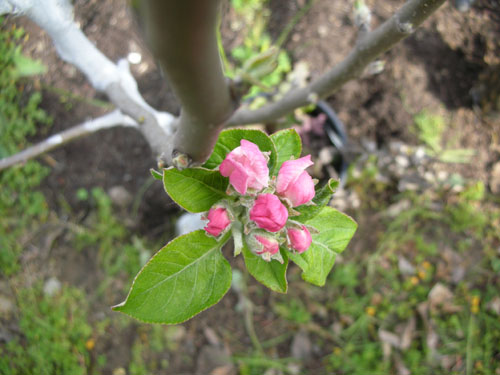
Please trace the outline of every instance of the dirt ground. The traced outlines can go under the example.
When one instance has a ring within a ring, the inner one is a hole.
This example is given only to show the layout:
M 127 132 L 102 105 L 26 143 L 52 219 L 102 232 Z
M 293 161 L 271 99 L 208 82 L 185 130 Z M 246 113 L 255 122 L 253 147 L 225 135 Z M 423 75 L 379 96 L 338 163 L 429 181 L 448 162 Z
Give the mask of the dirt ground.
M 500 63 L 500 28 L 498 4 L 493 0 L 478 0 L 470 12 L 460 13 L 448 3 L 409 38 L 384 55 L 385 69 L 381 74 L 362 78 L 347 84 L 328 99 L 346 126 L 351 141 L 358 145 L 364 140 L 375 142 L 380 149 L 393 140 L 416 144 L 417 139 L 411 128 L 414 116 L 424 109 L 443 115 L 451 125 L 445 136 L 455 139 L 460 147 L 473 149 L 477 151 L 471 164 L 449 166 L 449 171 L 459 171 L 464 177 L 480 180 L 489 185 L 493 167 L 500 159 L 499 139 L 500 123 L 495 117 L 481 112 L 480 104 L 473 96 L 474 89 L 490 81 L 483 75 Z M 52 211 L 60 214 L 65 213 L 61 198 L 75 209 L 75 216 L 82 214 L 86 209 L 76 197 L 78 188 L 102 187 L 106 191 L 115 186 L 123 186 L 134 198 L 143 193 L 137 217 L 131 218 L 130 228 L 139 234 L 153 239 L 166 238 L 172 233 L 172 219 L 180 212 L 163 191 L 160 183 L 149 184 L 149 169 L 155 166 L 155 160 L 147 144 L 134 130 L 116 128 L 78 140 L 50 154 L 51 173 L 42 187 Z M 131 67 L 144 97 L 155 108 L 178 113 L 179 106 L 142 40 L 138 26 L 122 1 L 76 0 L 75 15 L 82 29 L 93 42 L 113 60 L 125 57 L 131 52 L 140 52 L 143 61 Z M 87 103 L 89 98 L 104 100 L 75 68 L 59 60 L 47 35 L 25 20 L 16 20 L 31 34 L 24 52 L 41 60 L 49 67 L 49 72 L 34 83 L 43 89 L 43 108 L 55 119 L 50 134 L 62 130 L 109 110 Z M 313 78 L 343 59 L 356 41 L 356 31 L 352 24 L 350 1 L 317 0 L 311 10 L 297 23 L 284 46 L 295 62 L 305 61 Z M 169 357 L 171 374 L 194 374 L 207 355 L 207 346 L 210 341 L 210 328 L 226 339 L 224 345 L 233 353 L 243 352 L 251 343 L 245 331 L 241 317 L 234 314 L 237 295 L 231 291 L 219 304 L 184 324 L 186 331 L 181 350 L 183 355 Z M 96 263 L 81 253 L 72 255 L 62 244 L 52 255 L 58 259 L 51 269 L 63 282 L 69 282 L 91 290 L 103 275 L 95 274 Z M 257 334 L 263 341 L 291 328 L 265 309 L 278 297 L 260 285 L 250 282 L 250 291 L 256 305 L 255 317 Z M 111 374 L 113 369 L 127 365 L 133 340 L 141 328 L 134 324 L 123 331 L 110 332 L 108 342 L 101 341 L 97 349 L 105 353 L 108 359 L 104 374 Z M 271 0 L 270 34 L 275 37 L 305 1 Z M 367 0 L 374 13 L 374 26 L 382 22 L 404 2 Z M 373 228 L 375 221 L 365 217 L 357 219 L 361 228 L 350 246 L 354 251 L 363 249 L 372 239 L 366 228 Z M 291 287 L 298 296 L 306 291 L 301 290 L 298 269 L 292 268 L 290 272 Z M 321 364 L 316 360 L 326 354 L 318 350 L 306 365 L 309 374 L 315 374 Z M 114 315 L 104 307 L 119 302 L 125 297 L 119 293 L 108 300 L 96 302 L 107 316 Z M 290 356 L 290 340 L 286 340 L 275 347 L 278 356 Z M 227 51 L 239 42 L 227 27 L 227 34 L 222 36 Z M 75 96 L 70 105 L 61 99 L 61 92 Z M 330 317 L 322 317 L 317 323 L 326 326 L 333 324 Z M 224 21 L 229 23 L 230 11 Z

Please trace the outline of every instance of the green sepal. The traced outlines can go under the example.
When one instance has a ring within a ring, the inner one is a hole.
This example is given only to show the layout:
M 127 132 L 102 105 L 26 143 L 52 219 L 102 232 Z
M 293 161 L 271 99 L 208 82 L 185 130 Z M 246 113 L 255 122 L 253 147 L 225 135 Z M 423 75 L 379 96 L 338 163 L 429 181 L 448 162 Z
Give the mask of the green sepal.
M 290 253 L 289 258 L 302 269 L 302 278 L 306 281 L 319 286 L 323 286 L 335 262 L 336 255 L 342 252 L 348 244 L 357 229 L 357 224 L 353 219 L 329 206 L 325 206 L 316 216 L 304 223 L 315 228 L 320 232 L 312 234 L 312 243 L 309 249 L 301 254 L 295 253 Z
M 149 323 L 178 324 L 187 320 L 218 302 L 227 292 L 231 284 L 232 274 L 230 265 L 221 253 L 221 248 L 229 238 L 229 232 L 219 241 L 206 235 L 203 230 L 197 230 L 175 239 L 169 243 L 155 254 L 137 275 L 125 301 L 113 307 L 113 310 L 122 312 L 144 322 Z
M 175 202 L 188 211 L 195 213 L 207 211 L 217 202 L 228 197 L 226 193 L 228 185 L 228 179 L 222 176 L 218 171 L 201 168 L 191 168 L 179 170 L 172 167 L 164 170 L 163 177 L 164 187 L 167 193 Z
M 323 208 L 329 203 L 332 196 L 339 184 L 338 180 L 330 179 L 325 185 L 320 188 L 316 188 L 315 196 L 312 201 L 313 204 L 307 205 L 302 205 L 294 209 L 301 214 L 298 216 L 294 216 L 293 219 L 300 222 L 305 222 L 311 219 L 320 213 Z
M 162 180 L 163 178 L 163 174 L 159 172 L 152 168 L 151 167 L 150 172 L 153 178 L 155 178 L 157 180 Z

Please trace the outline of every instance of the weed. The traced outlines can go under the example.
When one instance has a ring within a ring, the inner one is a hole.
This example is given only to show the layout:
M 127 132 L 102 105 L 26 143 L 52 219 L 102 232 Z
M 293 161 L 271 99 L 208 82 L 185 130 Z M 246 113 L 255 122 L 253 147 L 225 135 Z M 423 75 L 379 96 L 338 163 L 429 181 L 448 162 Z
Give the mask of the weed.
M 248 1 L 236 0 L 231 1 L 237 17 L 237 22 L 241 25 L 252 25 L 242 30 L 243 42 L 231 51 L 231 55 L 237 66 L 243 66 L 245 62 L 267 51 L 272 47 L 273 43 L 270 36 L 266 30 L 267 25 L 270 15 L 269 9 L 267 9 L 267 0 L 252 0 Z M 288 73 L 291 69 L 291 61 L 287 53 L 283 50 L 278 53 L 275 61 L 276 65 L 275 69 L 261 78 L 250 89 L 246 97 L 254 97 L 264 90 L 268 91 L 272 88 L 277 86 L 282 80 L 284 74 Z M 230 77 L 236 76 L 238 71 L 228 60 L 220 47 L 225 65 L 226 74 Z
M 84 189 L 79 189 L 76 194 L 80 200 L 88 200 L 95 208 L 87 221 L 88 225 L 78 232 L 75 241 L 75 247 L 80 250 L 86 247 L 97 247 L 99 264 L 109 277 L 114 277 L 124 272 L 130 280 L 139 269 L 144 265 L 151 255 L 143 241 L 137 237 L 133 237 L 130 244 L 128 232 L 125 227 L 116 217 L 113 213 L 112 203 L 108 195 L 100 188 L 94 188 L 89 192 Z
M 65 287 L 58 293 L 52 296 L 44 295 L 39 284 L 36 288 L 22 290 L 18 293 L 20 337 L 8 342 L 5 346 L 0 346 L 0 373 L 12 375 L 26 375 L 67 374 L 82 375 L 87 373 L 85 369 L 89 362 L 89 355 L 85 345 L 91 334 L 92 330 L 87 321 L 86 299 L 83 293 L 75 288 Z
M 441 161 L 447 163 L 468 163 L 475 154 L 475 151 L 471 149 L 453 148 L 451 144 L 443 145 L 443 137 L 447 127 L 446 121 L 442 116 L 429 113 L 430 112 L 424 110 L 414 117 L 414 122 L 415 126 L 414 130 L 421 142 L 425 144 L 427 148 L 427 152 Z
M 44 125 L 50 124 L 51 120 L 43 110 L 39 108 L 41 97 L 40 93 L 29 94 L 24 92 L 19 78 L 32 68 L 26 66 L 30 62 L 25 58 L 20 60 L 20 48 L 18 44 L 22 42 L 24 30 L 13 27 L 7 31 L 4 21 L 0 18 L 0 91 L 1 95 L 0 106 L 0 158 L 6 157 L 28 146 L 27 137 L 35 134 L 37 124 Z M 18 270 L 18 257 L 22 249 L 22 242 L 19 238 L 36 222 L 42 222 L 48 215 L 46 202 L 42 194 L 36 190 L 43 178 L 50 172 L 44 167 L 35 161 L 30 161 L 20 168 L 12 168 L 0 173 L 0 245 L 0 268 L 7 276 Z M 19 66 L 20 62 L 26 67 Z

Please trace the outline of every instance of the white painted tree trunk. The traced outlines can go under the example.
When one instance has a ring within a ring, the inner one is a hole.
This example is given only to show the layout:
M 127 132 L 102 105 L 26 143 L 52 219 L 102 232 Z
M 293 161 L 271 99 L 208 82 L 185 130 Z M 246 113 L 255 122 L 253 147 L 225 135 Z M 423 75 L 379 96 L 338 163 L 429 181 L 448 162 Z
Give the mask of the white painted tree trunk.
M 77 67 L 87 78 L 95 89 L 106 93 L 119 110 L 134 120 L 148 141 L 154 152 L 160 154 L 165 150 L 173 131 L 173 123 L 174 117 L 169 113 L 157 111 L 145 102 L 138 90 L 137 84 L 129 69 L 128 63 L 125 59 L 121 60 L 116 64 L 111 61 L 90 42 L 74 21 L 73 8 L 67 0 L 0 0 L 0 14 L 7 13 L 25 15 L 46 31 L 51 38 L 60 57 L 65 61 Z M 120 125 L 115 122 L 115 126 Z

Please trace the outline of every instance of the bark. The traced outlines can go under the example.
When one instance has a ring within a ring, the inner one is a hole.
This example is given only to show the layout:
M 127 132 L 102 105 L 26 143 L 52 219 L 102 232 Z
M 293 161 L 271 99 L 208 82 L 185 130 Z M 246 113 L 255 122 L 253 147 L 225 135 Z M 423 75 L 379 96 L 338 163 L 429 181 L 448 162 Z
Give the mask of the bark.
M 170 84 L 181 103 L 181 114 L 176 123 L 176 131 L 172 144 L 172 156 L 187 158 L 188 165 L 201 164 L 209 157 L 220 131 L 236 108 L 230 93 L 230 87 L 224 75 L 217 45 L 216 34 L 217 21 L 221 0 L 143 0 L 142 7 L 146 34 L 154 55 L 158 60 Z
M 90 120 L 51 136 L 43 141 L 20 152 L 9 157 L 0 160 L 0 171 L 15 165 L 24 163 L 29 160 L 59 147 L 74 140 L 96 132 L 105 129 L 118 126 L 135 127 L 139 125 L 131 118 L 125 115 L 118 110 L 112 112 L 96 119 Z

